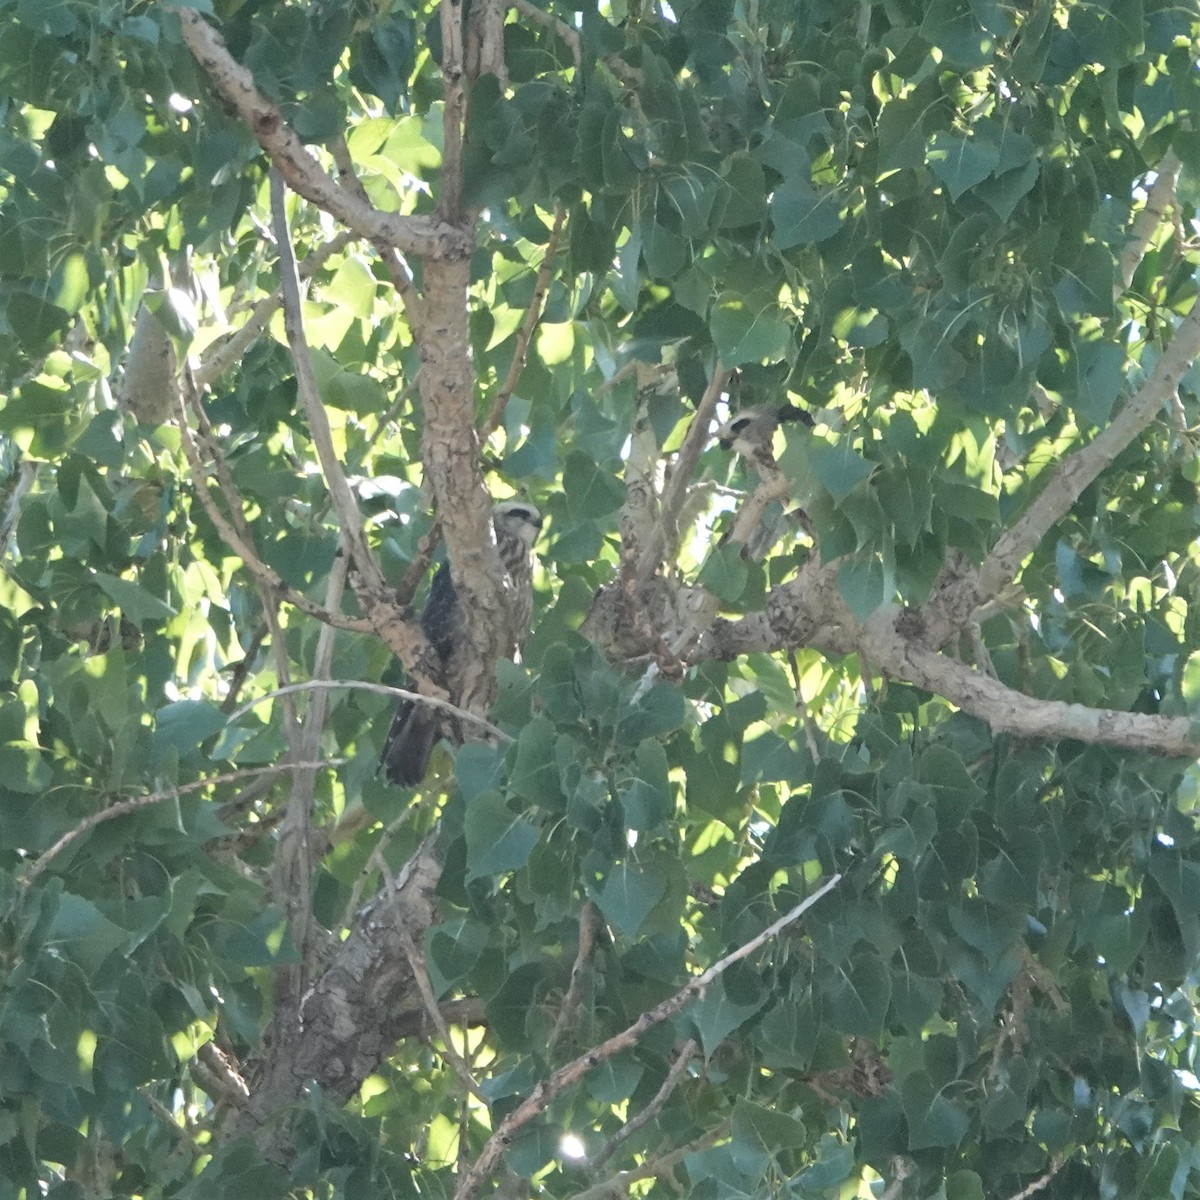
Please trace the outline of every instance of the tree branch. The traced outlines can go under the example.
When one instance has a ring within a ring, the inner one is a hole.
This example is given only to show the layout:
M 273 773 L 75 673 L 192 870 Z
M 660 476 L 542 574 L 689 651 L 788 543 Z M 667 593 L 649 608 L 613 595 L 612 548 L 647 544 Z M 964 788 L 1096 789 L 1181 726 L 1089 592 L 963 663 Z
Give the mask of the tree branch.
M 554 222 L 542 262 L 537 273 L 534 289 L 517 337 L 511 362 L 505 378 L 495 395 L 491 409 L 479 432 L 479 440 L 482 445 L 500 425 L 507 404 L 515 388 L 525 364 L 529 343 L 541 319 L 555 259 L 566 215 L 564 207 L 556 210 Z
M 869 655 L 876 668 L 936 694 L 986 723 L 994 731 L 1011 733 L 1022 737 L 1067 739 L 1178 756 L 1195 756 L 1200 749 L 1200 740 L 1191 719 L 1091 708 L 1083 705 L 1035 698 L 1009 687 L 993 677 L 914 640 L 906 639 L 896 629 L 896 610 L 892 606 L 873 615 L 854 642 Z
M 664 487 L 657 533 L 642 550 L 637 571 L 638 582 L 642 583 L 653 577 L 666 557 L 672 557 L 677 550 L 679 537 L 677 525 L 698 460 L 709 439 L 712 418 L 717 404 L 728 383 L 731 372 L 717 362 L 707 388 L 697 408 Z
M 630 1026 L 556 1071 L 538 1084 L 530 1095 L 501 1121 L 470 1168 L 460 1179 L 453 1200 L 472 1200 L 511 1142 L 515 1133 L 544 1112 L 551 1101 L 594 1069 L 620 1052 L 636 1044 L 653 1027 L 672 1017 L 698 996 L 729 967 L 753 953 L 793 923 L 839 883 L 842 876 L 836 873 L 811 895 L 752 939 L 717 962 L 666 1000 L 644 1013 Z
M 442 870 L 431 833 L 390 883 L 360 912 L 349 935 L 338 944 L 327 968 L 305 993 L 296 1012 L 277 1012 L 267 1038 L 268 1053 L 256 1078 L 249 1101 L 238 1115 L 231 1133 L 255 1135 L 265 1155 L 273 1162 L 286 1162 L 291 1150 L 289 1122 L 279 1120 L 279 1114 L 302 1098 L 313 1080 L 335 1104 L 348 1100 L 394 1046 L 403 1029 L 410 1027 L 415 988 L 413 973 L 403 950 L 402 932 L 417 939 L 435 920 L 435 890 Z
M 572 968 L 568 987 L 558 1016 L 548 1041 L 549 1048 L 553 1050 L 557 1045 L 565 1029 L 573 1023 L 581 1001 L 584 978 L 584 971 L 593 947 L 597 922 L 595 907 L 591 900 L 585 900 L 581 908 L 579 920 L 578 948 Z
M 422 217 L 381 212 L 337 184 L 309 153 L 273 104 L 260 94 L 249 71 L 235 61 L 218 33 L 194 8 L 170 8 L 179 19 L 184 42 L 221 97 L 235 109 L 291 188 L 363 237 L 381 241 L 413 256 L 454 259 L 470 255 L 475 245 L 469 234 L 444 222 Z
M 1145 204 L 1133 222 L 1130 239 L 1121 252 L 1117 282 L 1114 288 L 1114 299 L 1119 299 L 1131 285 L 1136 271 L 1151 243 L 1156 232 L 1175 200 L 1175 191 L 1182 163 L 1173 151 L 1168 151 L 1159 165 L 1155 181 L 1147 193 Z
M 373 243 L 391 277 L 394 288 L 401 299 L 408 324 L 415 341 L 419 343 L 423 338 L 424 315 L 422 302 L 416 291 L 411 274 L 396 248 L 385 241 L 376 238 Z M 330 150 L 339 174 L 338 182 L 365 203 L 369 203 L 369 198 L 358 176 L 344 136 L 339 135 L 330 143 Z
M 661 1110 L 684 1076 L 691 1061 L 699 1050 L 697 1043 L 690 1038 L 678 1052 L 660 1089 L 646 1107 L 622 1126 L 588 1162 L 589 1169 L 598 1170 L 626 1140 L 648 1124 Z
M 1155 418 L 1174 393 L 1181 379 L 1200 353 L 1200 302 L 1180 324 L 1148 377 L 1129 402 L 1092 441 L 1066 457 L 1014 526 L 1001 535 L 977 573 L 971 571 L 935 596 L 926 609 L 931 641 L 939 646 L 960 629 L 979 605 L 995 596 L 1016 577 L 1022 561 L 1036 548 L 1047 532 L 1066 515 L 1082 493 Z
M 503 743 L 511 743 L 514 739 L 498 727 L 481 717 L 444 700 L 414 691 L 368 681 L 352 680 L 309 680 L 273 690 L 249 701 L 231 714 L 229 719 L 231 724 L 259 704 L 279 696 L 299 692 L 331 689 L 368 691 L 392 698 L 425 704 L 480 727 L 492 737 Z
M 282 305 L 282 290 L 278 289 L 254 304 L 245 322 L 237 329 L 210 345 L 200 357 L 200 361 L 192 370 L 198 388 L 206 387 L 238 363 L 252 344 L 266 331 L 271 319 Z M 345 230 L 308 255 L 300 265 L 301 279 L 311 278 L 333 254 L 338 253 L 355 240 L 356 234 Z
M 304 765 L 318 770 L 343 764 L 346 759 L 333 759 L 323 762 L 299 764 L 289 762 L 223 773 L 165 790 L 117 802 L 104 809 L 91 814 L 72 828 L 39 856 L 26 871 L 21 886 L 28 887 L 47 869 L 51 861 L 87 832 L 101 824 L 144 808 L 219 784 L 232 782 L 265 774 L 280 774 Z

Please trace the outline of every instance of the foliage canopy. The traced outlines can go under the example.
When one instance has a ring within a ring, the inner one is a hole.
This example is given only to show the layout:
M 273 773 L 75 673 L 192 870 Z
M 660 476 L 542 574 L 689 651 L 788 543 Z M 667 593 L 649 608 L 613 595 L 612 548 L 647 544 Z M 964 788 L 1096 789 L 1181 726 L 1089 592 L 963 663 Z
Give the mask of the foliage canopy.
M 1200 1196 L 1196 965 L 1200 944 L 1200 836 L 1193 701 L 1200 695 L 1197 234 L 1200 16 L 1194 1 L 792 0 L 471 0 L 196 0 L 0 0 L 0 463 L 4 477 L 0 657 L 0 1197 L 456 1196 L 928 1197 Z M 375 770 L 394 700 L 359 684 L 431 683 L 413 610 L 440 537 L 451 554 L 485 683 L 467 707 L 500 731 L 445 755 L 417 794 L 386 786 Z M 485 615 L 499 595 L 487 538 L 490 498 L 521 494 L 543 509 L 534 629 L 521 664 L 503 661 Z M 713 423 L 765 405 L 758 442 L 722 448 Z M 841 878 L 796 922 L 750 944 L 835 874 Z M 769 419 L 790 402 L 814 423 Z M 700 997 L 681 990 L 720 963 Z

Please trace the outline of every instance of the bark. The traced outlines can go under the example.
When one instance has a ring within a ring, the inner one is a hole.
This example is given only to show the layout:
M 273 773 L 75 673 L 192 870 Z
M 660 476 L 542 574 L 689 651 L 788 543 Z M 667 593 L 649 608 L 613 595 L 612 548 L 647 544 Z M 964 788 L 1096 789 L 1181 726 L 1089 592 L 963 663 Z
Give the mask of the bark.
M 422 1004 L 404 948 L 405 935 L 419 943 L 435 917 L 434 893 L 442 866 L 430 838 L 358 916 L 348 937 L 340 943 L 331 961 L 302 997 L 299 1008 L 279 1012 L 269 1028 L 267 1052 L 250 1086 L 249 1099 L 234 1121 L 232 1134 L 253 1134 L 269 1159 L 283 1163 L 290 1157 L 289 1123 L 279 1116 L 302 1099 L 309 1084 L 315 1082 L 334 1103 L 347 1101 L 413 1024 L 412 1011 Z

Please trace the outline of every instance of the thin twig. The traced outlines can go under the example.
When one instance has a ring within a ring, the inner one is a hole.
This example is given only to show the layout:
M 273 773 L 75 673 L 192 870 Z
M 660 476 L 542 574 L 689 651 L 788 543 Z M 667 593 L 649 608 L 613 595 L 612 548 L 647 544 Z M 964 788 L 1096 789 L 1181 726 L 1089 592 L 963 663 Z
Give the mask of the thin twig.
M 353 566 L 370 589 L 378 593 L 385 588 L 383 577 L 365 542 L 363 519 L 335 446 L 327 414 L 321 399 L 303 326 L 300 284 L 287 221 L 283 175 L 277 170 L 272 170 L 270 177 L 272 219 L 280 257 L 279 265 L 284 301 L 285 326 L 292 354 L 298 391 L 308 420 L 309 430 Z
M 833 876 L 807 898 L 752 939 L 691 980 L 675 994 L 643 1014 L 629 1027 L 586 1052 L 536 1085 L 531 1094 L 501 1121 L 468 1171 L 460 1178 L 454 1200 L 473 1200 L 483 1182 L 491 1173 L 517 1131 L 542 1114 L 552 1100 L 604 1062 L 637 1043 L 653 1027 L 672 1017 L 698 996 L 729 967 L 752 954 L 798 919 L 841 881 L 841 873 Z
M 511 743 L 514 738 L 485 719 L 458 707 L 447 701 L 413 691 L 367 681 L 349 680 L 310 680 L 270 691 L 249 701 L 229 716 L 231 723 L 264 701 L 293 692 L 322 689 L 345 689 L 366 691 L 416 703 L 423 703 L 476 725 L 503 743 Z
M 1026 1200 L 1044 1188 L 1065 1165 L 1065 1159 L 1061 1153 L 1056 1153 L 1052 1158 L 1050 1168 L 1040 1177 L 1019 1192 L 1013 1195 L 1009 1200 Z
M 632 1184 L 640 1180 L 664 1176 L 690 1155 L 711 1147 L 728 1135 L 728 1126 L 724 1123 L 688 1143 L 656 1158 L 649 1159 L 635 1168 L 617 1173 L 613 1176 L 569 1197 L 568 1200 L 614 1200 L 627 1195 Z
M 81 836 L 103 823 L 167 800 L 171 800 L 207 787 L 263 774 L 287 772 L 300 765 L 323 769 L 343 764 L 349 760 L 339 758 L 317 763 L 307 764 L 284 763 L 223 773 L 173 788 L 117 802 L 98 812 L 91 814 L 61 837 L 32 863 L 21 882 L 26 888 L 43 873 L 51 861 Z
M 203 1044 L 197 1053 L 195 1065 L 204 1071 L 208 1081 L 204 1087 L 214 1099 L 222 1099 L 240 1109 L 249 1097 L 249 1089 L 234 1060 L 214 1043 L 210 1041 Z
M 648 1124 L 664 1106 L 684 1076 L 691 1061 L 700 1048 L 694 1040 L 689 1039 L 680 1050 L 675 1058 L 661 1087 L 649 1104 L 610 1137 L 606 1143 L 588 1163 L 589 1169 L 598 1170 L 626 1140 Z
M 559 1014 L 549 1038 L 549 1046 L 552 1051 L 557 1045 L 565 1029 L 574 1022 L 581 1000 L 585 969 L 593 947 L 597 922 L 595 907 L 591 900 L 585 900 L 580 913 L 577 953 L 572 968 L 568 987 Z
M 479 441 L 482 446 L 499 426 L 507 404 L 516 386 L 525 365 L 530 340 L 541 319 L 567 210 L 559 206 L 556 211 L 553 225 L 543 258 L 536 277 L 533 293 L 517 336 L 512 358 L 506 377 L 495 395 L 491 409 L 479 432 Z
M 401 926 L 398 931 L 403 949 L 410 966 L 425 1010 L 442 1040 L 444 1056 L 469 1092 L 486 1106 L 489 1102 L 467 1064 L 454 1045 L 446 1022 L 439 1007 L 429 978 L 424 954 L 415 943 L 407 928 Z
M 204 482 L 206 471 L 187 418 L 185 403 L 181 397 L 178 420 L 184 452 L 195 478 L 196 486 L 195 493 L 220 536 L 239 557 L 252 576 L 288 603 L 320 621 L 341 628 L 361 632 L 373 632 L 373 625 L 365 619 L 348 617 L 328 611 L 288 585 L 276 571 L 262 560 L 255 548 L 239 535 L 232 521 L 220 511 Z M 185 370 L 182 392 L 194 392 L 194 381 Z
M 571 51 L 576 72 L 582 68 L 582 48 L 579 33 L 564 22 L 533 4 L 528 0 L 509 0 L 511 6 L 520 14 L 533 22 L 553 30 Z
M 401 299 L 407 321 L 415 341 L 419 343 L 423 340 L 423 329 L 424 315 L 422 301 L 415 288 L 412 275 L 396 247 L 381 239 L 374 239 L 373 243 L 391 277 L 394 288 Z M 365 203 L 370 203 L 367 193 L 358 176 L 344 136 L 339 135 L 330 142 L 330 151 L 338 171 L 338 182 L 349 190 Z
M 877 1200 L 899 1200 L 903 1187 L 904 1182 L 913 1172 L 914 1168 L 903 1156 L 897 1155 L 891 1159 L 890 1164 L 892 1180 Z
M 251 345 L 264 333 L 272 318 L 282 305 L 282 291 L 278 289 L 256 302 L 242 326 L 210 345 L 202 355 L 194 370 L 195 379 L 200 387 L 206 386 L 239 363 Z M 348 231 L 343 231 L 307 255 L 300 266 L 301 279 L 307 279 L 314 275 L 332 255 L 341 251 L 356 239 L 356 235 Z
M 681 445 L 663 491 L 659 522 L 654 536 L 642 550 L 636 577 L 640 583 L 647 581 L 656 573 L 664 559 L 673 557 L 678 545 L 677 524 L 697 462 L 708 440 L 712 417 L 719 399 L 729 380 L 731 372 L 718 363 Z

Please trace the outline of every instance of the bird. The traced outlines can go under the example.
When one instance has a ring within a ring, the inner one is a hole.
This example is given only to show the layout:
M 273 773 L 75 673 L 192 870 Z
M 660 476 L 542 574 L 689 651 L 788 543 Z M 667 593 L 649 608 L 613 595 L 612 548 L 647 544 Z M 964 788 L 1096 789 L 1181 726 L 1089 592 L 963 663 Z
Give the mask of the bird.
M 492 511 L 498 554 L 505 573 L 505 598 L 509 623 L 509 639 L 514 656 L 518 655 L 528 634 L 532 611 L 532 547 L 544 522 L 538 509 L 525 501 L 514 500 L 498 503 Z M 467 638 L 466 617 L 459 600 L 448 563 L 443 563 L 435 573 L 420 619 L 423 632 L 441 666 L 441 679 L 455 704 L 459 699 L 459 682 L 473 653 Z M 404 699 L 399 704 L 381 753 L 381 765 L 388 781 L 396 786 L 414 787 L 424 779 L 433 747 L 447 731 L 447 718 L 434 706 Z
M 775 429 L 784 421 L 797 421 L 811 428 L 813 420 L 810 414 L 797 406 L 788 403 L 781 405 L 758 405 L 741 410 L 718 429 L 717 438 L 720 446 L 726 450 L 735 449 L 748 457 L 753 457 L 769 449 Z

